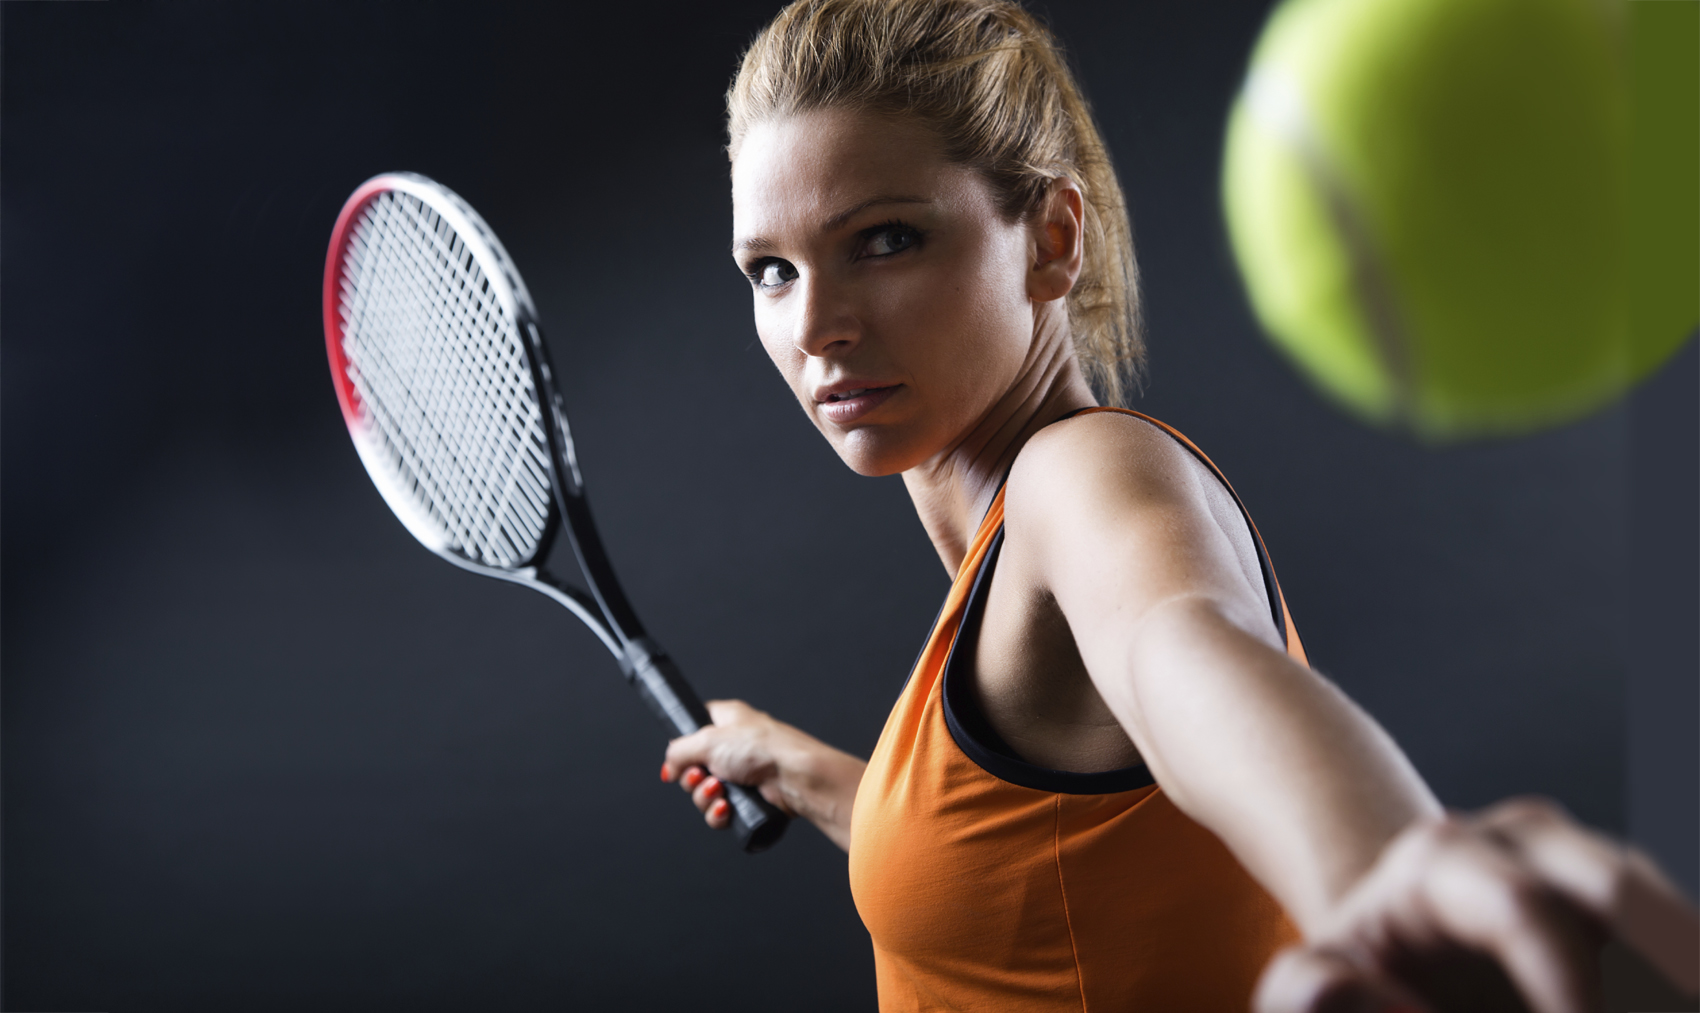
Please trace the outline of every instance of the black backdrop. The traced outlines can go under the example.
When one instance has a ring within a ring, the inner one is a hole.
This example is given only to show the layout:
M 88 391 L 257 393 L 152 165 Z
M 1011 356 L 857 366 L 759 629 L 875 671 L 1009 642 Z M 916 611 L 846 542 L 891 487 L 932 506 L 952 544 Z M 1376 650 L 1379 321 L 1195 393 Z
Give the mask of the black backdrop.
M 656 782 L 662 737 L 589 635 L 544 599 L 455 571 L 414 545 L 371 488 L 344 435 L 324 363 L 318 299 L 324 244 L 342 197 L 375 171 L 412 168 L 449 183 L 485 214 L 526 272 L 546 322 L 609 548 L 647 622 L 709 695 L 740 695 L 846 748 L 867 752 L 947 583 L 896 479 L 856 479 L 805 424 L 753 338 L 745 284 L 731 266 L 720 96 L 740 50 L 774 3 L 644 5 L 424 4 L 4 4 L 0 152 L 3 408 L 4 1008 L 18 1010 L 556 1007 L 869 1009 L 872 965 L 837 852 L 807 825 L 757 859 L 700 829 L 682 796 Z M 1046 9 L 1082 70 L 1130 193 L 1148 295 L 1154 373 L 1141 407 L 1189 432 L 1232 476 L 1264 529 L 1313 658 L 1394 731 L 1446 802 L 1472 806 L 1515 791 L 1550 792 L 1591 822 L 1636 835 L 1695 887 L 1696 355 L 1692 346 L 1628 405 L 1539 438 L 1434 451 L 1361 429 L 1318 401 L 1259 339 L 1232 276 L 1215 197 L 1221 123 L 1266 3 L 1058 3 Z

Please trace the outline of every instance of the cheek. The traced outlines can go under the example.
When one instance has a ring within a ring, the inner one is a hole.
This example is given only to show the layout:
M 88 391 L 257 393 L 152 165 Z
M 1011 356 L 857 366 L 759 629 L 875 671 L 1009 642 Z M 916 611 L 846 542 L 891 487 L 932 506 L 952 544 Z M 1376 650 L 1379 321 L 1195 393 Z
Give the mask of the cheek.
M 934 381 L 950 391 L 954 400 L 973 402 L 974 408 L 983 408 L 982 401 L 1002 393 L 1000 385 L 1008 385 L 1024 360 L 1032 337 L 1032 313 L 1025 296 L 1022 255 L 1011 256 L 1002 244 L 990 243 L 952 260 L 948 270 L 913 279 L 902 294 L 902 306 L 893 306 L 888 316 L 912 336 L 912 348 L 929 362 Z
M 803 375 L 806 357 L 789 338 L 788 323 L 774 307 L 764 305 L 758 296 L 754 317 L 758 337 L 765 351 L 789 387 L 801 397 L 800 386 L 803 382 Z

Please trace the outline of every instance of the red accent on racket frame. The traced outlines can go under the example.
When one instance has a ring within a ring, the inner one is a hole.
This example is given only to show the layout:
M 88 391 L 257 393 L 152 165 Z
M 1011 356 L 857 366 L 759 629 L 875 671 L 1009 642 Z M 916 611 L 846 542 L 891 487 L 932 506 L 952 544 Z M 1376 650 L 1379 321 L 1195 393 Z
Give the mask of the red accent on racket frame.
M 323 292 L 323 307 L 328 356 L 338 400 L 347 426 L 352 434 L 358 435 L 363 426 L 360 421 L 360 398 L 348 375 L 348 366 L 343 349 L 343 324 L 340 313 L 341 281 L 347 247 L 346 239 L 360 213 L 373 198 L 394 188 L 387 176 L 378 176 L 362 184 L 346 201 L 334 226 L 327 255 Z

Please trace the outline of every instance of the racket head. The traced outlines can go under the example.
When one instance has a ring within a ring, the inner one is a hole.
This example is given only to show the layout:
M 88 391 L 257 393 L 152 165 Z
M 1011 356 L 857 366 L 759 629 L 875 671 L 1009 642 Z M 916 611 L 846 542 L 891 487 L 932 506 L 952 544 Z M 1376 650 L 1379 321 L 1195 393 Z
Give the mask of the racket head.
M 548 372 L 535 307 L 521 277 L 494 233 L 473 208 L 447 187 L 418 174 L 396 172 L 367 179 L 346 201 L 333 230 L 325 268 L 323 306 L 328 358 L 342 414 L 363 464 L 391 510 L 420 542 L 455 563 L 505 573 L 527 568 L 544 558 L 560 525 L 558 461 L 571 452 Z M 569 482 L 577 472 L 568 459 Z

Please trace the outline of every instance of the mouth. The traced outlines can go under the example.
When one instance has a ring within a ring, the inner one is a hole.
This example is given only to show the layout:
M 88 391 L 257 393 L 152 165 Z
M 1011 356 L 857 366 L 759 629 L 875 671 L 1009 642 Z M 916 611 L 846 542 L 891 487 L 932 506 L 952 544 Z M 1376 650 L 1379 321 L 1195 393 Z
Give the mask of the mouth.
M 825 398 L 825 403 L 834 403 L 852 400 L 874 391 L 891 389 L 883 387 L 864 387 L 837 393 L 830 394 Z
M 865 386 L 833 391 L 817 400 L 821 414 L 833 423 L 844 424 L 852 422 L 871 412 L 898 391 L 902 384 L 883 386 Z

